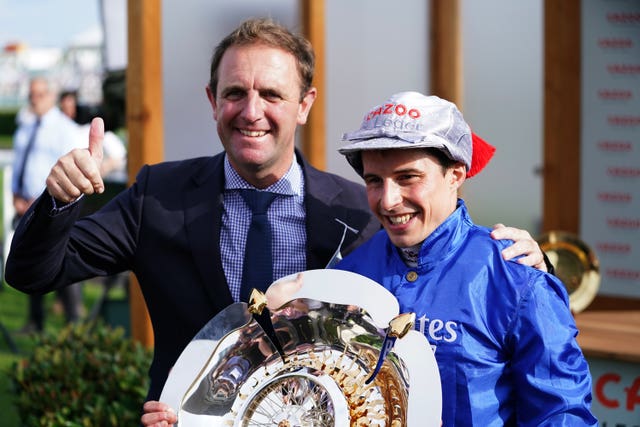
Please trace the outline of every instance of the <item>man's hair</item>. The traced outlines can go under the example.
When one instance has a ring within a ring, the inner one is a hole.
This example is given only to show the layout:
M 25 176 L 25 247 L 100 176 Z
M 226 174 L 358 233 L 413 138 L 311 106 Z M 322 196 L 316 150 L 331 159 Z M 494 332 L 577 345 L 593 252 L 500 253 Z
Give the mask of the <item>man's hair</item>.
M 461 163 L 457 161 L 452 159 L 443 151 L 439 149 L 435 148 L 424 148 L 423 150 L 428 154 L 434 157 L 440 166 L 444 175 L 448 169 L 453 167 L 459 163 Z
M 270 19 L 264 18 L 248 19 L 242 23 L 231 33 L 224 38 L 216 47 L 213 54 L 210 67 L 210 77 L 209 88 L 215 97 L 219 77 L 218 72 L 220 63 L 224 54 L 230 47 L 260 44 L 275 48 L 281 49 L 293 55 L 296 60 L 298 72 L 301 83 L 301 100 L 311 87 L 314 73 L 315 57 L 313 49 L 309 41 L 301 35 L 293 33 L 286 28 Z
M 77 103 L 78 97 L 78 92 L 75 90 L 64 90 L 60 92 L 58 99 L 59 102 L 66 98 L 67 97 L 72 97 Z

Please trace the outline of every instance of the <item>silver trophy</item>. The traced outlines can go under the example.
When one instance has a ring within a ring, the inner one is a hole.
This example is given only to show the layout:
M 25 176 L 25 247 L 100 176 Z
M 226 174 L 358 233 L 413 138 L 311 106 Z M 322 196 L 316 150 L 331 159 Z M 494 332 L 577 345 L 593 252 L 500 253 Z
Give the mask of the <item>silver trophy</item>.
M 337 270 L 324 269 L 307 271 L 283 278 L 272 284 L 266 295 L 254 290 L 249 304 L 236 302 L 209 321 L 184 350 L 169 375 L 160 399 L 177 410 L 179 427 L 230 426 L 324 427 L 329 426 L 441 426 L 441 391 L 439 373 L 433 352 L 426 338 L 414 329 L 415 316 L 411 313 L 400 314 L 397 300 L 379 284 L 358 274 Z

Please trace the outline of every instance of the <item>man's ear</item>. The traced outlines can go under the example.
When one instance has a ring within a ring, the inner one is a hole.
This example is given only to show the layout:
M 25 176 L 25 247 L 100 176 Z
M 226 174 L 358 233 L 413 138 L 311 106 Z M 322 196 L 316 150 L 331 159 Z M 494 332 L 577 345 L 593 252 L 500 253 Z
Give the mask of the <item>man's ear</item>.
M 217 112 L 215 95 L 212 92 L 208 84 L 206 87 L 206 94 L 213 111 L 213 117 L 217 122 Z
M 449 182 L 453 190 L 457 191 L 461 187 L 464 182 L 466 178 L 467 173 L 466 166 L 462 163 L 458 163 L 449 169 L 449 175 L 450 179 Z
M 299 107 L 297 122 L 300 126 L 307 122 L 308 115 L 317 95 L 317 90 L 315 87 L 311 87 L 304 96 L 301 101 Z

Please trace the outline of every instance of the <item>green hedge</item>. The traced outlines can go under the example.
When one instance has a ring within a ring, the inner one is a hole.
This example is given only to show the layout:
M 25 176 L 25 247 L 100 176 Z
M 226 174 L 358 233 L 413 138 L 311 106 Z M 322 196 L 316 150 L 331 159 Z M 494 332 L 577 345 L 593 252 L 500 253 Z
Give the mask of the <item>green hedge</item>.
M 45 334 L 37 337 L 33 353 L 17 363 L 9 375 L 14 387 L 14 403 L 24 427 L 113 427 L 138 425 L 148 385 L 147 371 L 150 366 L 152 351 L 125 337 L 123 328 L 112 328 L 99 322 L 95 323 L 69 325 L 57 334 Z
M 16 129 L 16 123 L 15 119 L 16 119 L 17 110 L 0 110 L 0 135 L 13 135 Z

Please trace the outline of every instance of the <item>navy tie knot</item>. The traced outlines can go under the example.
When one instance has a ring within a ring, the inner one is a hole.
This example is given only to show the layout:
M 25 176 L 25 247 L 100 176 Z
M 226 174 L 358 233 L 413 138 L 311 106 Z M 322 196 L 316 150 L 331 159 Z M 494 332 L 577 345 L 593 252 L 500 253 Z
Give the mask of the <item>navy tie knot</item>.
M 277 194 L 264 191 L 250 190 L 242 190 L 241 194 L 244 200 L 252 211 L 253 215 L 261 215 L 266 214 L 269 207 L 277 195 Z
M 240 193 L 252 212 L 252 218 L 247 235 L 240 296 L 241 301 L 248 302 L 251 291 L 254 287 L 264 292 L 273 280 L 272 237 L 271 227 L 267 215 L 268 208 L 277 196 L 277 194 L 264 191 L 250 190 L 242 190 Z

